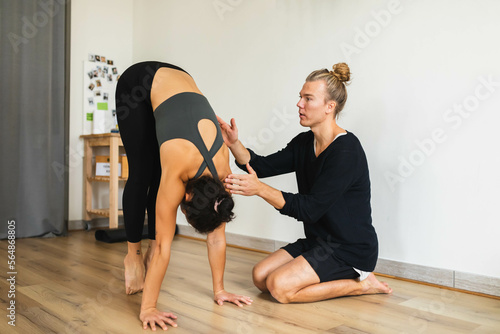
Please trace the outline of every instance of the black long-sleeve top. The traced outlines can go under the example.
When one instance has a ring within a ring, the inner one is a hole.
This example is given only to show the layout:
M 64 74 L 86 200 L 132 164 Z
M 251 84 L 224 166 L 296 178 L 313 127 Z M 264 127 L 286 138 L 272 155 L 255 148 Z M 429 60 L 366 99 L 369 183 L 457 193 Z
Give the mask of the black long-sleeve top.
M 249 150 L 251 157 L 250 164 L 260 178 L 295 172 L 299 191 L 298 195 L 282 191 L 286 203 L 279 212 L 303 222 L 306 238 L 326 242 L 334 251 L 337 256 L 349 265 L 361 270 L 370 272 L 374 270 L 378 255 L 378 242 L 376 233 L 372 224 L 370 200 L 370 183 L 367 160 L 363 149 L 357 137 L 350 132 L 336 139 L 316 158 L 314 150 L 314 136 L 311 130 L 298 135 L 283 149 L 268 156 L 260 156 Z M 246 170 L 246 166 L 238 164 L 241 169 Z

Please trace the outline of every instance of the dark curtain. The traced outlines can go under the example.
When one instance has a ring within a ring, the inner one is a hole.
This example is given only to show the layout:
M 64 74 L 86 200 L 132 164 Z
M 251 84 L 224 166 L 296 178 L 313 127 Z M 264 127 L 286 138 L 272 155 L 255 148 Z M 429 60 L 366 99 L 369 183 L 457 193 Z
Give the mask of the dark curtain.
M 1 110 L 0 121 L 1 142 L 0 147 L 0 239 L 6 238 L 8 222 L 14 219 L 16 238 L 39 236 L 64 235 L 67 231 L 67 166 L 65 149 L 67 134 L 67 94 L 65 82 L 66 78 L 66 41 L 67 37 L 66 21 L 68 0 L 0 0 L 1 72 L 0 106 Z

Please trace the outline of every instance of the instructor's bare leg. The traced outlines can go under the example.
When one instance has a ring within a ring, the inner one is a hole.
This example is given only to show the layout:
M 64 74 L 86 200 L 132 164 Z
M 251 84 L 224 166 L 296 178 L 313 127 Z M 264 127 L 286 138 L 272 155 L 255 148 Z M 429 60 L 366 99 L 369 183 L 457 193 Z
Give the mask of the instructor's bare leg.
M 281 303 L 302 302 L 311 302 L 329 299 L 344 296 L 386 293 L 391 293 L 392 289 L 385 283 L 378 281 L 372 272 L 362 283 L 355 279 L 344 279 L 321 283 L 319 278 L 308 262 L 301 255 L 292 261 L 280 267 L 270 274 L 267 279 L 267 287 L 273 297 Z
M 143 290 L 145 273 L 144 260 L 142 255 L 141 246 L 141 242 L 134 243 L 128 242 L 128 252 L 124 260 L 125 274 L 125 286 L 127 294 L 134 294 Z
M 269 274 L 274 271 L 278 268 L 287 263 L 293 260 L 293 257 L 286 251 L 282 249 L 279 249 L 255 265 L 252 273 L 254 285 L 263 292 L 268 292 L 266 281 Z

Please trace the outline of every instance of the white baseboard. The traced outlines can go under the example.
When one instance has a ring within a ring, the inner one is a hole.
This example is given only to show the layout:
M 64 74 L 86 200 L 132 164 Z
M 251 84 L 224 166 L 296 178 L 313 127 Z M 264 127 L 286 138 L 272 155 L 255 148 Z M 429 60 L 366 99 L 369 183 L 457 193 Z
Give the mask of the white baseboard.
M 412 264 L 378 258 L 376 269 L 375 272 L 388 275 L 405 278 L 448 287 L 454 287 L 454 271 Z
M 226 243 L 232 245 L 238 246 L 260 251 L 269 252 L 273 252 L 281 247 L 279 242 L 269 239 L 259 238 L 230 233 L 226 231 Z M 197 238 L 206 239 L 206 235 L 198 233 L 191 226 L 178 224 L 179 232 L 180 235 L 188 236 Z
M 389 275 L 438 285 L 448 287 L 500 297 L 500 278 L 486 276 L 470 273 L 466 273 L 458 271 L 431 267 L 401 262 L 383 259 L 379 258 L 374 272 Z
M 500 297 L 500 279 L 492 277 L 456 271 L 455 274 L 455 283 L 454 287 L 460 289 L 470 291 L 478 292 L 491 295 Z

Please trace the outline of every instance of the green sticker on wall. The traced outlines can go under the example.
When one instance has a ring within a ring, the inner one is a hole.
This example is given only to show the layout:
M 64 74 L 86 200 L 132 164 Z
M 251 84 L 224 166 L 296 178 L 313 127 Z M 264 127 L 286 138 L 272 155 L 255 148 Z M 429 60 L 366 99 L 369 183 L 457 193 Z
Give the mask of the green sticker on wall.
M 108 103 L 106 102 L 100 102 L 98 103 L 97 104 L 97 109 L 100 110 L 108 110 Z
M 87 113 L 86 116 L 87 121 L 93 121 L 93 113 Z

